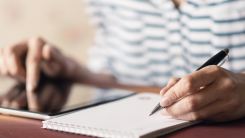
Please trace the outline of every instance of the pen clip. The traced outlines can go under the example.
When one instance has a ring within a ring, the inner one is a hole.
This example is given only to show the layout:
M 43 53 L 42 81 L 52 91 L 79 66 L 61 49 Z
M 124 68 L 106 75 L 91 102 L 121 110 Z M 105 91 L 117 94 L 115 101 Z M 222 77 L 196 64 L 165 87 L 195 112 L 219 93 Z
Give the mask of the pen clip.
M 221 67 L 224 63 L 228 61 L 229 57 L 229 54 L 217 65 Z

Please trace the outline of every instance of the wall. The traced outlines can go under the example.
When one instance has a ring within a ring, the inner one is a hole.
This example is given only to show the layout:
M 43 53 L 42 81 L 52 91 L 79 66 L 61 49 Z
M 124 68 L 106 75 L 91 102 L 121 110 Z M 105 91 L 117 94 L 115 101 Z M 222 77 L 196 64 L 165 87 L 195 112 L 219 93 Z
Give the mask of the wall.
M 92 43 L 92 29 L 87 20 L 87 17 L 84 11 L 84 6 L 81 0 L 0 0 L 0 47 L 5 47 L 10 45 L 22 39 L 31 37 L 32 36 L 41 36 L 47 40 L 50 43 L 60 48 L 65 53 L 75 58 L 80 62 L 85 62 L 87 58 L 86 50 Z

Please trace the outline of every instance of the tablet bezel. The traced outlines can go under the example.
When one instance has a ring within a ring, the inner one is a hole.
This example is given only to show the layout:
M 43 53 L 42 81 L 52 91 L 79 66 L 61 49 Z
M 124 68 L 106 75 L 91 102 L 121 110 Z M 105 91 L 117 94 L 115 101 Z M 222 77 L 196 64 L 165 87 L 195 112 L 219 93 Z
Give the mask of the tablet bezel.
M 31 111 L 25 110 L 17 109 L 2 107 L 0 105 L 0 114 L 14 116 L 24 117 L 29 118 L 41 120 L 46 120 L 60 116 L 64 115 L 81 110 L 91 107 L 96 106 L 110 102 L 111 102 L 125 98 L 136 94 L 135 92 L 127 90 L 122 90 L 129 92 L 129 93 L 123 96 L 116 97 L 107 97 L 107 99 L 98 99 L 88 102 L 84 103 L 83 106 L 81 106 L 77 108 L 69 109 L 71 110 L 62 111 L 58 113 L 51 114 L 38 112 Z M 116 91 L 120 90 L 121 91 L 120 89 L 107 89 L 111 91 Z M 104 89 L 103 87 L 102 89 Z M 75 106 L 74 104 L 73 106 Z

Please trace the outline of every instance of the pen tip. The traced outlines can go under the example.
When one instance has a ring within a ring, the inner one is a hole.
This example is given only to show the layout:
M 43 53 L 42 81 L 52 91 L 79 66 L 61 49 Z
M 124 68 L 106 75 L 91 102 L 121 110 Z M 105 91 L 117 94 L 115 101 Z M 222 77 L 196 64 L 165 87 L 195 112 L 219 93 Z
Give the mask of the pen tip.
M 223 50 L 227 55 L 229 53 L 229 49 L 223 49 Z
M 151 116 L 153 114 L 151 113 L 149 116 Z

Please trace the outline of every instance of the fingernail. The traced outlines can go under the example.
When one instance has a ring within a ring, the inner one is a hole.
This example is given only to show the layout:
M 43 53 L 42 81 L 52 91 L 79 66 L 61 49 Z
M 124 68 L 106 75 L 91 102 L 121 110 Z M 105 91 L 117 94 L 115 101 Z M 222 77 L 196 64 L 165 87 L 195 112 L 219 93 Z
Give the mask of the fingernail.
M 36 83 L 33 81 L 27 83 L 27 89 L 26 87 L 27 91 L 28 92 L 33 92 L 36 86 Z
M 161 101 L 160 103 L 162 107 L 165 107 L 170 105 L 171 104 L 169 98 L 168 97 L 164 97 Z

